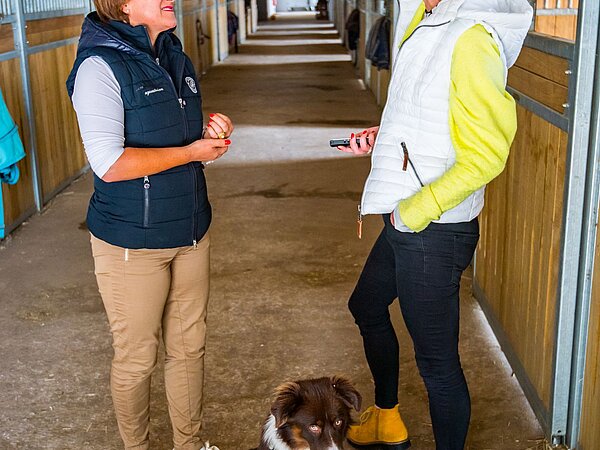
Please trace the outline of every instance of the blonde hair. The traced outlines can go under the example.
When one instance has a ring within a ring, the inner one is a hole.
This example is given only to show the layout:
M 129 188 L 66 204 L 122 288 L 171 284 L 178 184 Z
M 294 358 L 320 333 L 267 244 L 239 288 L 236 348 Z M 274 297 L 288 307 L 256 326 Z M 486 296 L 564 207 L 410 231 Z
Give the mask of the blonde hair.
M 128 15 L 122 11 L 122 6 L 125 4 L 126 0 L 94 0 L 95 7 L 99 16 L 102 21 L 107 22 L 110 20 L 124 21 L 128 23 L 129 21 Z

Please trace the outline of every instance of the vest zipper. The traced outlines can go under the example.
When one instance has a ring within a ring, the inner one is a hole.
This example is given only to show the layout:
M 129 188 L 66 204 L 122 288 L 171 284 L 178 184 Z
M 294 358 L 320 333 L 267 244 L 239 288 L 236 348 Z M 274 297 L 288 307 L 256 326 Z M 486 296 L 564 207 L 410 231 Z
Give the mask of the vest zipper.
M 192 242 L 195 249 L 197 248 L 196 231 L 197 226 L 196 221 L 198 205 L 197 192 L 197 177 L 196 170 L 192 163 L 190 163 L 190 167 L 192 174 L 193 194 L 194 200 L 194 204 L 192 222 Z
M 186 102 L 181 95 L 181 89 L 183 85 L 182 81 L 178 94 L 178 98 L 183 115 L 184 131 L 184 143 L 188 144 L 187 143 L 189 132 L 188 124 L 187 120 L 187 116 L 185 112 Z M 177 75 L 181 80 L 184 74 L 185 64 L 185 60 L 186 59 L 182 58 L 182 62 L 180 66 L 179 71 Z
M 189 132 L 189 128 L 185 111 L 186 102 L 181 96 L 167 70 L 160 66 L 159 58 L 156 58 L 155 61 L 159 68 L 167 76 L 174 93 L 178 100 L 182 114 L 182 119 L 184 126 L 184 144 L 187 144 Z M 196 226 L 197 203 L 198 203 L 197 196 L 197 178 L 196 171 L 192 163 L 188 163 L 192 174 L 194 202 L 192 225 L 192 243 L 195 250 L 197 248 L 196 231 Z M 182 59 L 182 63 L 178 75 L 182 78 L 185 65 L 185 59 Z
M 155 62 L 159 68 L 166 76 L 169 81 L 175 95 L 179 103 L 182 114 L 182 119 L 184 126 L 184 144 L 187 144 L 189 130 L 187 121 L 187 117 L 185 111 L 186 102 L 181 97 L 179 92 L 178 92 L 174 82 L 167 70 L 162 67 L 159 62 L 159 58 L 155 58 Z M 185 60 L 183 60 L 183 64 L 185 65 Z
M 418 29 L 423 28 L 433 28 L 443 26 L 453 22 L 450 20 L 447 21 L 439 24 L 434 24 L 430 25 L 428 24 L 422 25 L 418 25 L 411 33 L 401 44 L 399 47 L 398 52 L 399 53 L 402 48 L 405 44 L 415 33 Z
M 361 206 L 359 203 L 358 207 L 357 226 L 357 235 L 360 240 L 362 237 L 362 222 L 363 224 L 362 217 Z
M 424 184 L 421 179 L 411 159 L 410 160 L 408 149 L 405 142 L 404 141 L 400 143 L 403 150 L 404 155 L 403 166 L 403 171 L 407 171 L 407 166 L 409 163 L 421 187 L 424 187 Z
M 148 176 L 144 176 L 144 180 L 143 184 L 144 190 L 144 196 L 143 219 L 143 228 L 147 228 L 149 224 L 149 220 L 150 198 L 150 193 L 149 193 L 151 185 L 150 186 L 150 181 Z

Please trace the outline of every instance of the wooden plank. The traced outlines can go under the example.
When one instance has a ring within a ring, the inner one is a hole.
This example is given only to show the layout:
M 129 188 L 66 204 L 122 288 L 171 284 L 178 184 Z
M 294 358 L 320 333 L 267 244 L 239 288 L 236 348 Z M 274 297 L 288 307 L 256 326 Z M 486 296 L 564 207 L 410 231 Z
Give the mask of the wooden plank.
M 566 72 L 569 68 L 569 64 L 568 60 L 552 55 L 543 52 L 532 48 L 524 47 L 521 52 L 519 57 L 514 65 L 527 71 L 565 87 L 568 87 L 569 77 Z
M 55 18 L 28 21 L 26 33 L 29 46 L 34 46 L 80 36 L 84 15 L 68 16 Z
M 19 162 L 20 178 L 17 184 L 10 186 L 1 182 L 3 195 L 4 211 L 4 223 L 10 226 L 27 211 L 35 206 L 28 148 L 29 144 L 28 138 L 29 130 L 25 110 L 22 91 L 19 59 L 14 59 L 0 62 L 0 88 L 12 117 L 19 129 L 19 133 L 26 150 L 27 156 Z
M 577 25 L 577 16 L 573 15 L 571 16 L 556 16 L 555 23 L 554 36 L 563 38 L 575 41 L 576 37 Z
M 600 236 L 597 236 L 595 255 L 595 263 L 593 272 L 592 301 L 590 313 L 590 320 L 586 358 L 586 367 L 584 375 L 584 384 L 582 414 L 580 437 L 580 444 L 577 448 L 581 450 L 595 450 L 600 442 L 600 400 Z
M 555 321 L 558 292 L 559 271 L 561 240 L 563 224 L 563 203 L 566 172 L 566 161 L 568 142 L 568 134 L 553 126 L 548 151 L 556 155 L 556 171 L 550 171 L 550 175 L 553 176 L 554 194 L 552 205 L 552 209 L 546 212 L 545 219 L 550 219 L 552 225 L 550 247 L 550 256 L 548 260 L 548 278 L 545 296 L 547 300 L 545 309 L 544 336 L 544 359 L 549 375 L 541 389 L 540 397 L 549 403 L 551 392 L 551 368 L 556 340 L 556 325 Z
M 517 90 L 562 114 L 564 110 L 563 104 L 567 103 L 568 95 L 568 90 L 566 87 L 542 77 L 536 74 L 515 66 L 509 70 L 508 80 L 508 84 L 512 87 Z
M 556 21 L 556 16 L 535 16 L 535 31 L 541 33 L 553 36 L 555 35 Z
M 537 363 L 543 368 L 546 375 L 542 378 L 539 395 L 547 409 L 549 407 L 551 374 L 547 374 L 551 368 L 555 337 L 552 332 L 552 327 L 549 321 L 553 320 L 556 294 L 556 287 L 553 283 L 553 274 L 558 266 L 557 254 L 558 248 L 555 241 L 553 220 L 548 219 L 554 217 L 558 186 L 563 187 L 560 177 L 565 175 L 560 173 L 558 161 L 560 154 L 559 141 L 556 135 L 558 130 L 549 126 L 548 150 L 545 156 L 545 170 L 543 186 L 544 192 L 544 198 L 541 206 L 543 219 L 540 224 L 541 228 L 540 241 L 540 260 L 538 266 L 534 269 L 539 272 L 538 283 L 538 288 L 539 295 L 538 308 L 544 308 L 546 320 L 544 326 L 541 327 L 542 332 L 536 335 L 542 339 L 537 339 L 538 346 L 544 350 L 540 352 L 541 360 Z
M 526 302 L 527 315 L 526 334 L 531 334 L 531 338 L 525 340 L 526 353 L 533 369 L 539 374 L 538 385 L 542 385 L 545 374 L 543 370 L 539 370 L 542 358 L 540 350 L 542 338 L 541 333 L 537 332 L 531 333 L 531 329 L 537 330 L 540 322 L 544 318 L 540 316 L 539 312 L 546 300 L 540 294 L 538 283 L 539 271 L 540 238 L 542 225 L 544 219 L 542 207 L 544 196 L 544 180 L 546 165 L 546 151 L 550 136 L 550 124 L 533 115 L 529 126 L 530 136 L 528 163 L 530 169 L 528 181 L 529 187 L 527 195 L 530 199 L 527 203 L 528 219 L 525 229 L 528 242 L 527 253 L 523 272 L 527 274 L 526 288 L 522 298 Z
M 64 83 L 71 69 L 75 57 L 77 45 L 69 45 L 31 55 L 29 61 L 31 72 L 31 81 L 34 117 L 36 128 L 36 136 L 43 196 L 47 196 L 65 181 L 78 173 L 86 165 L 86 161 L 74 111 L 66 91 Z
M 184 29 L 186 30 L 185 43 L 186 54 L 189 56 L 193 63 L 199 79 L 203 72 L 207 71 L 211 62 L 210 55 L 211 50 L 210 45 L 211 40 L 201 36 L 207 33 L 205 26 L 206 20 L 206 13 L 199 11 L 184 16 Z
M 5 53 L 11 51 L 15 49 L 14 44 L 14 40 L 12 28 L 12 24 L 0 24 L 0 54 Z

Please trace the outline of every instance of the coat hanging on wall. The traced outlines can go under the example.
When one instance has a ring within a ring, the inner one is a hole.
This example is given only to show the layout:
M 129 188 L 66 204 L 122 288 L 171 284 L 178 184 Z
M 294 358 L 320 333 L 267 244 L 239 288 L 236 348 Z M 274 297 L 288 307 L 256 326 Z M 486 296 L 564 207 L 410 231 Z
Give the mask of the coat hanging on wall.
M 10 115 L 0 89 L 0 240 L 5 237 L 4 211 L 2 193 L 2 183 L 14 184 L 18 181 L 20 173 L 17 163 L 26 156 L 23 145 L 18 132 L 18 128 Z

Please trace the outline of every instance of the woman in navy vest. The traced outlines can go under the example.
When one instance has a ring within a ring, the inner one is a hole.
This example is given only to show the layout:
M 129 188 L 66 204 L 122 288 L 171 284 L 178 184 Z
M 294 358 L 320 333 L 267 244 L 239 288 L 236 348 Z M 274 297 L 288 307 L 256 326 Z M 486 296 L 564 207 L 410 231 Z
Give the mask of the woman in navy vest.
M 76 61 L 66 84 L 77 114 L 86 154 L 94 174 L 94 189 L 87 215 L 97 280 L 112 332 L 114 353 L 111 372 L 111 389 L 119 429 L 126 449 L 149 449 L 149 407 L 150 377 L 156 365 L 160 334 L 165 344 L 165 384 L 176 450 L 218 450 L 200 438 L 207 305 L 209 285 L 209 227 L 211 219 L 211 208 L 207 197 L 203 163 L 214 161 L 228 150 L 233 125 L 228 117 L 219 113 L 211 114 L 207 126 L 203 127 L 201 95 L 193 66 L 173 32 L 176 22 L 173 0 L 95 0 L 96 10 L 84 21 Z

